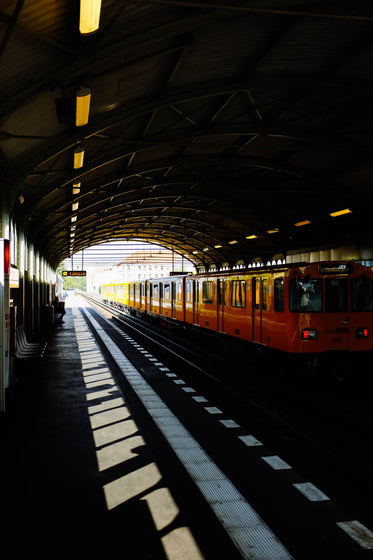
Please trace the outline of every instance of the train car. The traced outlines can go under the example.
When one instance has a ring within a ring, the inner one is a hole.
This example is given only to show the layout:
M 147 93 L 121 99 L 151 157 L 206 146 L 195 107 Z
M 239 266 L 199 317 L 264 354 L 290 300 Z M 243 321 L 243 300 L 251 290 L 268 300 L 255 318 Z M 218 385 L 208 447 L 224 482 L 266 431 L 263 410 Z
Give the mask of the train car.
M 158 313 L 164 317 L 169 319 L 173 319 L 176 321 L 185 322 L 185 298 L 184 294 L 185 288 L 185 276 L 175 276 L 167 278 L 162 278 L 157 280 L 159 287 L 159 308 Z
M 129 309 L 137 310 L 150 316 L 219 333 L 292 354 L 320 354 L 335 350 L 356 352 L 373 350 L 373 274 L 370 268 L 354 262 L 326 262 L 322 263 L 284 265 L 227 272 L 220 272 L 164 278 L 135 283 L 128 301 Z M 118 297 L 110 284 L 107 288 L 108 298 Z
M 118 306 L 124 308 L 129 305 L 128 284 L 122 283 L 116 284 L 112 283 L 101 286 L 101 296 L 105 302 L 114 304 Z
M 211 329 L 261 345 L 290 353 L 321 353 L 334 350 L 363 351 L 373 349 L 372 325 L 373 313 L 373 293 L 372 270 L 357 263 L 314 263 L 314 264 L 251 270 L 239 274 L 231 273 L 199 276 L 195 286 L 191 286 L 191 302 L 186 319 L 202 327 Z

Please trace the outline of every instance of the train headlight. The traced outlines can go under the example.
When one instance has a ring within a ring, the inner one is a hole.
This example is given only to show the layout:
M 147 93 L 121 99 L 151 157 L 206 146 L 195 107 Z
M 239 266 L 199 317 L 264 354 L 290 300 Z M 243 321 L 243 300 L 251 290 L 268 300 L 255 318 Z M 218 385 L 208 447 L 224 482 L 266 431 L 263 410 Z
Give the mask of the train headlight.
M 317 330 L 315 329 L 302 329 L 301 334 L 302 341 L 303 340 L 316 340 L 317 338 Z
M 369 329 L 366 327 L 360 327 L 356 328 L 356 338 L 361 338 L 359 339 L 366 338 L 369 336 Z

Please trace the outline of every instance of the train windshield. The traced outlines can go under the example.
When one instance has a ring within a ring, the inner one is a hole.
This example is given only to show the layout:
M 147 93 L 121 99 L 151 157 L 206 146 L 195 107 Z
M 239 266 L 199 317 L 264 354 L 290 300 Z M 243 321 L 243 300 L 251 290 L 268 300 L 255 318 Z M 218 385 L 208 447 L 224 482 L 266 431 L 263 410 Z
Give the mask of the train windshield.
M 373 311 L 373 286 L 372 279 L 363 277 L 359 279 L 352 279 L 351 284 L 351 310 L 360 312 L 361 311 Z
M 308 312 L 322 312 L 322 279 L 306 279 L 302 280 L 294 279 L 290 279 L 290 311 L 303 313 Z

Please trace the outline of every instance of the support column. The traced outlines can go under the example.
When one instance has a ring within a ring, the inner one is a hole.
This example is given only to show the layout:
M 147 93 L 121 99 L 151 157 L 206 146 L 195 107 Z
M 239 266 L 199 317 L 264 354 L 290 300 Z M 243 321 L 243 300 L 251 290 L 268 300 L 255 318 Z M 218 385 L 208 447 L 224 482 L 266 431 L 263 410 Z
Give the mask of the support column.
M 0 411 L 4 413 L 6 408 L 5 395 L 5 391 L 9 385 L 9 323 L 10 319 L 9 314 L 9 304 L 10 294 L 9 281 L 10 255 L 9 240 L 1 238 L 0 241 Z
M 1 203 L 0 226 L 0 411 L 5 412 L 6 405 L 5 400 L 5 391 L 9 384 L 9 303 L 10 295 L 9 280 L 10 258 L 10 246 L 9 242 L 10 222 L 7 195 L 3 192 Z

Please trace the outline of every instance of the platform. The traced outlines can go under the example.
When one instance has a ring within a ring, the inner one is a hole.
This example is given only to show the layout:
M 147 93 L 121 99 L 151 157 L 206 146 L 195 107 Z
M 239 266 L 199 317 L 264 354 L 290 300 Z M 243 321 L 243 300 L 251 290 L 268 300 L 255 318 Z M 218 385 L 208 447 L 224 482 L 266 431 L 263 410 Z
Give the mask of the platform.
M 111 321 L 106 321 L 81 298 L 67 297 L 64 321 L 50 329 L 46 351 L 41 359 L 16 360 L 16 379 L 8 414 L 1 420 L 1 474 L 5 491 L 1 498 L 1 509 L 5 513 L 3 542 L 13 554 L 37 554 L 40 559 L 56 554 L 113 555 L 122 555 L 128 560 L 211 560 L 224 557 L 230 560 L 309 560 L 316 557 L 360 558 L 373 549 L 373 534 L 254 437 L 166 367 Z

